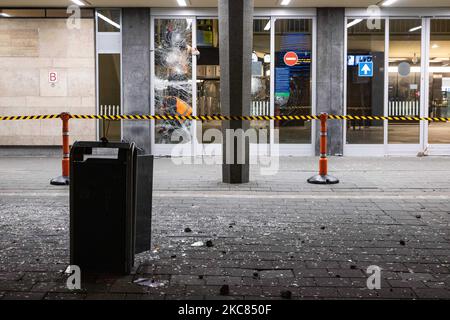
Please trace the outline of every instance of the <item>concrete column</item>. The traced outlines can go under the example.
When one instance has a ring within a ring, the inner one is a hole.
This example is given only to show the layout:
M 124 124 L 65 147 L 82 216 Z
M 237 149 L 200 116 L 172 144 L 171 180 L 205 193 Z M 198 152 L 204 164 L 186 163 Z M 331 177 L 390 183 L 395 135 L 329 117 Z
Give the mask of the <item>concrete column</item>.
M 317 13 L 317 113 L 326 112 L 330 114 L 342 115 L 344 111 L 344 72 L 345 65 L 344 60 L 344 32 L 346 32 L 345 19 L 345 8 L 318 8 Z M 328 153 L 331 155 L 339 155 L 343 154 L 343 121 L 328 120 Z M 319 155 L 320 125 L 316 125 L 316 154 Z
M 251 94 L 251 59 L 253 40 L 253 0 L 219 0 L 218 4 L 219 10 L 219 35 L 220 57 L 221 79 L 220 83 L 221 93 L 221 102 L 222 114 L 237 116 L 250 114 Z M 222 129 L 223 135 L 223 162 L 222 170 L 224 183 L 245 183 L 249 182 L 249 141 L 244 138 L 233 139 L 236 143 L 231 146 L 232 141 L 227 141 L 227 129 L 235 130 L 240 129 L 246 130 L 250 127 L 247 121 L 234 120 L 232 121 L 223 121 Z M 231 154 L 228 152 L 233 152 L 234 156 L 234 162 L 227 164 L 227 157 Z M 242 155 L 242 148 L 238 148 L 240 144 L 239 142 L 243 143 L 245 155 Z M 243 159 L 242 164 L 238 164 L 238 159 Z
M 122 50 L 123 104 L 123 113 L 128 114 L 150 114 L 150 41 L 150 9 L 146 8 L 122 8 Z M 138 147 L 143 149 L 145 154 L 150 154 L 151 150 L 151 138 L 150 121 L 123 121 L 123 139 L 127 141 L 134 141 Z

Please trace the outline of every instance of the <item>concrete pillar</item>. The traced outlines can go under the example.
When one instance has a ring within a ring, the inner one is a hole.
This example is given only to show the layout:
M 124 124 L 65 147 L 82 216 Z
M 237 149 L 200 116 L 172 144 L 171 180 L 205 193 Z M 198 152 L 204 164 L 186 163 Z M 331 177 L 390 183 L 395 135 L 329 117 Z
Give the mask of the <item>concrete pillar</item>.
M 253 0 L 219 0 L 218 4 L 219 14 L 219 37 L 220 57 L 221 79 L 220 83 L 221 95 L 220 93 L 222 114 L 237 116 L 250 114 L 251 94 L 251 60 L 253 40 Z M 242 158 L 242 148 L 239 148 L 239 141 L 231 146 L 231 141 L 227 141 L 227 129 L 235 130 L 240 129 L 246 130 L 250 127 L 247 121 L 234 120 L 232 121 L 223 121 L 222 129 L 223 135 L 223 162 L 222 170 L 224 183 L 245 183 L 249 182 L 249 142 L 246 138 L 240 139 L 244 146 L 245 154 Z M 235 160 L 227 164 L 227 158 L 232 150 Z M 242 164 L 238 164 L 238 159 L 243 159 Z
M 126 114 L 150 114 L 150 41 L 150 9 L 146 8 L 122 8 L 122 65 L 123 105 L 122 112 Z M 151 138 L 150 121 L 123 121 L 123 139 L 127 141 L 134 141 L 138 147 L 143 149 L 145 154 L 150 154 L 151 150 Z
M 346 66 L 343 58 L 345 53 L 344 38 L 344 32 L 346 32 L 345 19 L 345 8 L 318 8 L 317 13 L 317 113 L 326 112 L 330 114 L 342 115 L 344 111 L 344 78 L 344 69 Z M 339 155 L 343 154 L 343 121 L 328 120 L 328 153 L 331 155 Z M 316 125 L 316 154 L 319 155 L 320 125 Z

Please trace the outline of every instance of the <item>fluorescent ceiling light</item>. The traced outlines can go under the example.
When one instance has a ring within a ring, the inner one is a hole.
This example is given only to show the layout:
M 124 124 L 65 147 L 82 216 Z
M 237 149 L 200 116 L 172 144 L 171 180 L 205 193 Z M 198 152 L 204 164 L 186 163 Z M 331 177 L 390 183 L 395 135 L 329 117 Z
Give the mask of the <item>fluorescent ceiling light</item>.
M 103 15 L 97 12 L 97 16 L 106 22 L 119 29 L 121 28 L 120 25 Z
M 398 1 L 396 0 L 387 0 L 383 2 L 382 5 L 383 6 L 390 6 L 396 2 Z
M 417 27 L 412 28 L 408 31 L 411 32 L 412 32 L 422 29 L 422 26 L 419 26 Z
M 291 1 L 292 0 L 281 0 L 280 3 L 280 5 L 285 6 L 289 5 Z
M 266 31 L 270 30 L 271 24 L 270 26 L 271 21 L 269 20 L 264 28 L 265 32 Z
M 177 0 L 178 5 L 184 7 L 188 6 L 188 0 Z
M 71 0 L 73 3 L 79 6 L 85 6 L 86 4 L 86 3 L 80 0 Z
M 356 19 L 351 22 L 347 24 L 347 28 L 349 28 L 363 21 L 363 19 Z

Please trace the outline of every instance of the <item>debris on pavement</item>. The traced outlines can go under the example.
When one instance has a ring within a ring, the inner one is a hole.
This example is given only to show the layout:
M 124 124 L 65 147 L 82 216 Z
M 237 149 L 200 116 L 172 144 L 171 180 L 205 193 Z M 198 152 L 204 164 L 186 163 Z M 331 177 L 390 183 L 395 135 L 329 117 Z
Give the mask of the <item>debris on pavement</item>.
M 228 295 L 229 293 L 229 285 L 223 285 L 220 289 L 220 295 Z
M 288 290 L 284 290 L 286 291 L 281 291 L 281 297 L 284 299 L 291 299 L 292 297 L 292 292 Z
M 190 245 L 193 247 L 199 247 L 204 246 L 204 243 L 202 241 L 198 241 Z
M 132 282 L 138 285 L 150 287 L 155 288 L 162 287 L 168 284 L 168 281 L 166 280 L 160 281 L 156 281 L 153 279 L 143 278 L 139 278 L 136 280 Z

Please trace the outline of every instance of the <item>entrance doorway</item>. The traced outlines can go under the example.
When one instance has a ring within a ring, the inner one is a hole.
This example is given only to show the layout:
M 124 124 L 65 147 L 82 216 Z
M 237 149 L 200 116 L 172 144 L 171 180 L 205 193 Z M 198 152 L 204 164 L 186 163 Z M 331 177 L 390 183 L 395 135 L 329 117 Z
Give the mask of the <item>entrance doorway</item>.
M 373 19 L 363 19 L 355 17 L 347 19 L 347 49 L 346 114 L 353 115 L 431 117 L 448 117 L 449 112 L 450 60 L 450 18 L 437 19 L 412 17 L 385 17 L 380 19 L 378 25 L 373 24 Z M 350 120 L 345 123 L 345 155 L 416 155 L 422 152 L 432 155 L 450 154 L 450 124 L 442 122 L 414 121 L 366 121 Z M 361 67 L 366 63 L 371 72 L 361 73 Z

